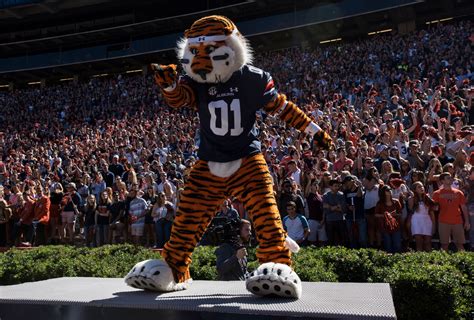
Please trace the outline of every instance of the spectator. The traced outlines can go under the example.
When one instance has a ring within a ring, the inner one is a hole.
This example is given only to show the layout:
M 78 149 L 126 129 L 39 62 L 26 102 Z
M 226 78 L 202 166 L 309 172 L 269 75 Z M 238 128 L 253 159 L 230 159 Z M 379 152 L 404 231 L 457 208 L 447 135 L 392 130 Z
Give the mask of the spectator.
M 132 189 L 129 193 L 130 203 L 129 208 L 129 212 L 131 220 L 131 225 L 130 223 L 131 231 L 131 235 L 133 239 L 133 243 L 138 246 L 141 242 L 144 232 L 144 222 L 147 209 L 147 203 L 135 189 Z
M 61 224 L 60 217 L 62 210 L 62 200 L 64 196 L 63 191 L 61 184 L 55 184 L 50 193 L 50 198 L 51 204 L 50 209 L 49 232 L 48 243 L 53 244 L 57 244 L 60 242 L 62 233 L 61 230 Z
M 233 208 L 232 204 L 229 199 L 224 200 L 224 201 L 216 215 L 216 217 L 225 217 L 229 219 L 240 219 L 240 217 L 236 209 Z
M 344 178 L 343 183 L 343 190 L 347 205 L 348 211 L 346 221 L 347 229 L 349 233 L 349 240 L 351 248 L 363 248 L 367 247 L 367 223 L 364 210 L 364 197 L 362 185 L 360 181 L 356 177 L 349 175 Z
M 63 210 L 61 214 L 62 225 L 61 228 L 61 238 L 65 241 L 67 235 L 69 239 L 69 244 L 73 244 L 74 234 L 74 223 L 76 215 L 76 211 L 78 214 L 78 207 L 81 201 L 80 197 L 76 190 L 76 185 L 72 182 L 66 185 L 66 193 L 63 198 L 62 203 Z M 67 233 L 64 233 L 66 227 Z
M 466 185 L 466 190 L 465 194 L 467 194 L 467 208 L 469 213 L 470 225 L 470 230 L 469 234 L 471 251 L 474 251 L 474 167 L 471 167 L 469 177 L 468 183 Z
M 288 168 L 288 178 L 295 182 L 298 187 L 301 188 L 301 170 L 298 166 L 296 161 L 294 160 L 289 160 L 287 164 Z
M 34 215 L 33 220 L 36 225 L 36 230 L 35 245 L 46 245 L 46 228 L 49 222 L 50 210 L 50 200 L 47 194 L 44 194 L 43 188 L 39 183 L 35 188 L 37 201 L 36 199 L 34 210 Z
M 306 245 L 308 236 L 309 236 L 310 232 L 309 226 L 306 217 L 301 214 L 297 213 L 296 208 L 296 203 L 292 201 L 289 201 L 286 208 L 287 214 L 283 219 L 283 227 L 287 232 L 289 237 L 295 241 L 301 246 Z
M 23 242 L 25 244 L 29 245 L 33 245 L 33 226 L 32 224 L 34 217 L 35 200 L 28 191 L 25 191 L 21 200 L 21 206 L 17 209 L 19 209 L 19 220 L 16 225 L 15 235 L 15 243 L 18 245 Z
M 380 148 L 380 153 L 379 157 L 375 160 L 374 165 L 380 173 L 382 170 L 382 166 L 385 161 L 388 161 L 389 165 L 390 163 L 393 171 L 394 170 L 398 172 L 400 171 L 400 166 L 398 161 L 394 158 L 389 156 L 389 151 L 390 147 L 387 145 L 382 145 Z
M 345 220 L 345 216 L 348 212 L 346 202 L 344 195 L 340 190 L 341 184 L 338 180 L 334 179 L 330 181 L 330 188 L 332 189 L 323 195 L 323 200 L 324 220 L 328 237 L 328 245 L 347 245 L 348 238 Z
M 95 226 L 96 240 L 97 246 L 101 246 L 108 243 L 109 235 L 109 227 L 111 220 L 110 206 L 112 202 L 107 191 L 105 189 L 101 194 L 96 208 L 95 215 Z
M 435 226 L 435 219 L 433 211 L 434 202 L 426 193 L 423 184 L 420 182 L 415 182 L 412 187 L 414 194 L 408 201 L 408 207 L 412 213 L 409 218 L 409 222 L 411 233 L 415 237 L 416 249 L 418 251 L 424 251 L 428 252 L 431 251 L 432 245 L 432 235 L 434 234 Z
M 308 224 L 310 231 L 308 238 L 308 242 L 313 245 L 324 246 L 327 242 L 327 237 L 324 220 L 323 204 L 323 200 L 321 195 L 319 192 L 319 185 L 317 180 L 311 179 L 308 184 L 305 192 L 306 196 L 306 200 L 308 207 Z
M 152 216 L 152 209 L 154 205 L 159 199 L 159 195 L 155 194 L 154 182 L 150 175 L 147 175 L 149 182 L 145 185 L 146 191 L 143 198 L 147 203 L 148 208 L 145 217 L 145 227 L 144 231 L 145 237 L 145 247 L 151 247 L 156 246 L 157 241 L 156 237 L 155 226 L 155 222 Z
M 282 185 L 281 192 L 278 198 L 278 206 L 280 214 L 283 219 L 287 214 L 286 207 L 287 209 L 287 203 L 291 201 L 296 204 L 296 210 L 297 214 L 304 214 L 304 202 L 302 197 L 298 194 L 297 194 L 295 189 L 292 184 L 292 180 L 288 179 L 285 179 Z
M 337 152 L 338 158 L 334 164 L 333 169 L 338 172 L 339 172 L 346 169 L 347 166 L 350 171 L 353 165 L 353 160 L 350 159 L 346 157 L 346 152 L 344 147 L 338 147 Z
M 171 232 L 172 222 L 174 218 L 174 210 L 173 206 L 171 202 L 167 201 L 166 196 L 164 192 L 160 192 L 158 195 L 158 198 L 152 209 L 152 216 L 155 223 L 155 232 L 157 241 L 155 247 L 160 249 L 164 247 L 164 246 L 171 236 Z
M 388 185 L 383 185 L 379 191 L 379 200 L 375 209 L 375 214 L 376 224 L 379 229 L 379 231 L 382 235 L 383 239 L 384 250 L 390 253 L 397 253 L 401 252 L 402 239 L 401 230 L 401 225 L 402 207 L 399 201 L 393 198 L 392 191 Z M 398 228 L 395 230 L 388 230 L 385 224 L 386 215 L 387 213 L 394 217 L 398 223 Z
M 411 168 L 414 168 L 418 170 L 424 170 L 425 166 L 425 163 L 421 156 L 421 152 L 419 150 L 420 146 L 417 140 L 413 140 L 409 142 L 409 150 L 407 158 L 406 158 L 409 163 Z
M 246 248 L 249 245 L 251 237 L 251 225 L 248 220 L 240 219 L 239 238 L 237 242 L 230 241 L 226 241 L 216 249 L 215 253 L 216 255 L 216 267 L 218 275 L 218 280 L 226 281 L 237 280 L 244 280 L 248 272 L 247 267 L 247 258 L 248 254 Z
M 119 157 L 116 153 L 112 158 L 112 162 L 109 166 L 108 168 L 108 172 L 110 172 L 114 174 L 114 178 L 121 177 L 122 177 L 123 174 L 125 170 L 122 164 L 120 163 L 119 162 Z
M 0 200 L 0 247 L 5 247 L 7 243 L 8 234 L 7 233 L 7 224 L 11 216 L 11 210 L 8 206 L 8 203 L 4 200 Z
M 381 236 L 376 224 L 375 211 L 376 206 L 379 201 L 379 182 L 377 169 L 373 167 L 368 170 L 362 182 L 362 184 L 365 190 L 364 203 L 364 208 L 365 216 L 367 221 L 368 237 L 368 245 L 371 247 L 381 248 Z
M 95 234 L 96 233 L 95 226 L 96 225 L 95 220 L 97 205 L 95 196 L 92 194 L 86 198 L 86 203 L 84 207 L 84 230 L 85 242 L 87 247 L 96 247 L 97 244 Z
M 91 193 L 97 198 L 95 199 L 100 199 L 100 195 L 107 187 L 106 182 L 105 182 L 102 174 L 98 172 L 95 175 L 94 181 L 92 183 L 90 189 L 91 189 Z M 110 183 L 111 179 L 112 176 L 107 172 L 106 171 L 106 176 L 109 180 Z
M 124 201 L 120 200 L 120 193 L 116 190 L 113 195 L 112 203 L 109 208 L 111 216 L 111 220 L 109 228 L 109 243 L 113 244 L 118 243 L 125 242 L 127 239 L 127 233 L 125 227 L 125 205 Z
M 464 232 L 470 229 L 470 225 L 469 216 L 467 210 L 465 197 L 462 191 L 452 188 L 453 179 L 450 173 L 445 172 L 440 175 L 441 188 L 433 193 L 433 201 L 439 206 L 439 232 L 441 248 L 447 252 L 450 238 L 451 236 L 458 250 L 463 252 L 465 239 Z

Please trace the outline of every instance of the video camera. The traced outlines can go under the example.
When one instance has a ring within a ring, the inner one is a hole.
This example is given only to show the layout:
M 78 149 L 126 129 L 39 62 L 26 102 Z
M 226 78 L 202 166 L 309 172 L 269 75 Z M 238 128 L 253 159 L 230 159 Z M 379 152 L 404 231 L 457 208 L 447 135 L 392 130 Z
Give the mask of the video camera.
M 226 217 L 215 217 L 212 221 L 208 228 L 206 232 L 206 239 L 209 245 L 218 246 L 224 243 L 229 243 L 237 246 L 240 241 L 240 229 L 241 219 L 230 219 Z

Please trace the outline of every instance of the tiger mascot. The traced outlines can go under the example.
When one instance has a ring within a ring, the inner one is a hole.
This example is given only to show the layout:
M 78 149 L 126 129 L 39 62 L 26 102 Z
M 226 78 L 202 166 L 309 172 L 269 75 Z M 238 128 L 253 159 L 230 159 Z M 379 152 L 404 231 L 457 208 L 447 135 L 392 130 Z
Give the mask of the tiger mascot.
M 256 112 L 262 108 L 269 115 L 277 116 L 291 126 L 313 136 L 313 142 L 322 148 L 330 148 L 332 138 L 282 94 L 278 93 L 270 74 L 252 66 L 252 51 L 247 40 L 239 32 L 235 24 L 226 17 L 214 15 L 202 18 L 194 22 L 177 45 L 177 54 L 186 74 L 179 78 L 175 65 L 151 65 L 155 79 L 169 105 L 176 108 L 186 106 L 197 109 L 200 120 L 200 142 L 198 154 L 199 159 L 191 170 L 180 199 L 170 238 L 162 252 L 163 260 L 146 260 L 135 265 L 126 277 L 124 282 L 135 288 L 158 291 L 172 291 L 186 289 L 192 282 L 189 271 L 193 251 L 224 199 L 233 196 L 243 203 L 252 221 L 258 242 L 257 257 L 261 265 L 247 277 L 246 288 L 255 295 L 274 295 L 291 298 L 300 298 L 302 289 L 299 277 L 291 268 L 290 251 L 298 251 L 298 245 L 287 236 L 282 224 L 273 191 L 272 179 L 261 151 L 256 128 Z

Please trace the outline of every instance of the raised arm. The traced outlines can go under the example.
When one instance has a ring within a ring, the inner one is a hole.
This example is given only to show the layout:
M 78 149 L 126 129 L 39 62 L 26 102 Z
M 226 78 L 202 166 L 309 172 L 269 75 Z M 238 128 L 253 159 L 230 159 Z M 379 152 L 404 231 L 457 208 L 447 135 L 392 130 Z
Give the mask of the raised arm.
M 319 148 L 328 149 L 332 146 L 332 140 L 330 136 L 315 123 L 297 106 L 292 101 L 288 101 L 284 94 L 278 94 L 264 106 L 264 111 L 271 115 L 277 116 L 290 126 L 302 132 L 308 133 L 313 136 L 313 143 L 316 143 Z
M 166 101 L 170 106 L 175 108 L 182 107 L 189 107 L 196 108 L 196 98 L 194 90 L 182 79 L 179 78 L 176 69 L 176 65 L 173 64 L 169 65 L 150 64 L 151 69 L 154 73 L 154 80 L 161 89 Z

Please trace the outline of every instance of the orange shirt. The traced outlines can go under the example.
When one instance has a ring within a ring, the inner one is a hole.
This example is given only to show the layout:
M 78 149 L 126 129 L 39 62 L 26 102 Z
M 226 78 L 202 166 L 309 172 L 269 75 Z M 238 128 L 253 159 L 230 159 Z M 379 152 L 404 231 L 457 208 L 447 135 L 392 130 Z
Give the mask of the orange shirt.
M 32 221 L 34 217 L 34 212 L 35 202 L 30 200 L 31 199 L 27 199 L 26 198 L 25 203 L 19 214 L 21 219 L 22 219 L 22 223 L 27 225 L 31 225 Z
M 43 224 L 47 224 L 49 222 L 50 210 L 50 201 L 49 197 L 45 196 L 43 196 L 38 200 L 36 201 L 34 209 L 34 219 L 40 220 L 38 221 Z
M 463 224 L 462 215 L 460 208 L 461 205 L 465 204 L 466 200 L 463 192 L 457 189 L 453 189 L 449 190 L 443 188 L 438 190 L 433 193 L 433 201 L 439 204 L 439 222 L 447 224 Z

